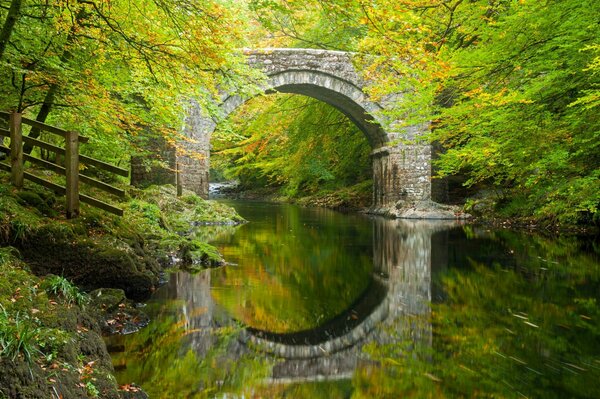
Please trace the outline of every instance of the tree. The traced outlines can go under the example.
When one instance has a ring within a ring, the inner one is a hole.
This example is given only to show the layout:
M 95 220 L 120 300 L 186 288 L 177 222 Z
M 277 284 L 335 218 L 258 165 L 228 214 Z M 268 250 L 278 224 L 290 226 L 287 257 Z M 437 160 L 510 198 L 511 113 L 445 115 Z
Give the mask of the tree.
M 0 61 L 4 54 L 6 47 L 14 29 L 14 27 L 21 15 L 20 14 L 22 4 L 22 0 L 12 0 L 10 6 L 8 10 L 4 24 L 0 33 Z
M 14 24 L 4 57 L 6 67 L 0 71 L 0 108 L 24 111 L 42 121 L 48 120 L 68 128 L 77 128 L 81 133 L 106 140 L 113 149 L 115 140 L 124 143 L 131 134 L 153 130 L 169 136 L 172 142 L 180 127 L 186 102 L 192 97 L 202 102 L 217 94 L 219 88 L 245 87 L 259 76 L 247 67 L 238 48 L 243 47 L 244 19 L 229 2 L 217 0 L 200 3 L 193 1 L 98 1 L 74 0 L 63 2 L 39 2 L 32 0 L 23 2 L 21 16 Z M 6 20 L 10 19 L 10 12 L 5 12 Z
M 389 94 L 404 93 L 402 97 L 388 113 L 390 118 L 410 124 L 432 121 L 433 133 L 429 139 L 443 144 L 445 150 L 438 163 L 441 176 L 463 175 L 466 186 L 496 187 L 498 208 L 505 216 L 531 216 L 553 222 L 598 221 L 600 200 L 599 120 L 597 116 L 599 79 L 598 68 L 598 40 L 600 29 L 595 17 L 600 11 L 600 5 L 597 1 L 471 0 L 336 0 L 331 2 L 316 2 L 341 17 L 331 19 L 332 24 L 346 16 L 364 26 L 350 41 L 356 43 L 357 54 L 356 61 L 370 85 L 367 91 L 375 101 Z M 263 2 L 258 0 L 254 3 L 295 16 L 303 8 L 294 2 L 278 1 Z M 281 25 L 270 24 L 271 28 L 283 30 Z

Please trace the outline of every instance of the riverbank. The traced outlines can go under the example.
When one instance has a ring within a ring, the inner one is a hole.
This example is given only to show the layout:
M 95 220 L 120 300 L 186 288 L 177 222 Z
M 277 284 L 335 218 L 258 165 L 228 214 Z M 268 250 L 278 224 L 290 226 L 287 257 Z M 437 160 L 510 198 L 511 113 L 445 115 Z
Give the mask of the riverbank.
M 368 180 L 352 186 L 334 190 L 321 190 L 312 194 L 300 194 L 293 196 L 283 194 L 278 187 L 270 187 L 248 188 L 241 187 L 235 182 L 211 183 L 211 190 L 210 194 L 211 198 L 219 198 L 253 200 L 258 200 L 271 202 L 290 203 L 306 207 L 322 207 L 346 212 L 357 211 L 362 211 L 368 208 L 372 200 L 372 182 Z
M 0 397 L 63 398 L 99 397 L 104 398 L 132 397 L 136 388 L 126 387 L 120 392 L 112 375 L 112 365 L 101 337 L 101 332 L 118 332 L 125 328 L 130 330 L 145 321 L 142 313 L 136 314 L 131 304 L 146 298 L 159 286 L 161 273 L 167 268 L 198 269 L 220 265 L 223 261 L 217 249 L 190 235 L 193 224 L 236 224 L 244 221 L 234 210 L 222 204 L 206 201 L 189 192 L 178 198 L 172 186 L 151 187 L 144 190 L 129 188 L 127 202 L 119 204 L 125 210 L 122 219 L 85 206 L 79 219 L 65 220 L 61 202 L 50 193 L 40 188 L 17 191 L 4 182 L 0 183 Z
M 517 215 L 499 205 L 500 199 L 491 192 L 484 190 L 470 192 L 471 196 L 464 196 L 465 192 L 460 194 L 460 201 L 456 201 L 450 205 L 428 202 L 413 204 L 397 204 L 397 209 L 374 209 L 370 208 L 372 201 L 372 181 L 367 181 L 354 186 L 337 190 L 324 190 L 314 194 L 296 197 L 283 196 L 277 187 L 246 188 L 240 187 L 234 182 L 216 183 L 211 191 L 211 197 L 218 198 L 254 200 L 283 203 L 289 203 L 307 207 L 321 207 L 346 212 L 367 212 L 391 218 L 424 219 L 433 216 L 432 219 L 468 219 L 470 223 L 479 224 L 496 229 L 511 229 L 523 231 L 533 231 L 546 235 L 573 234 L 596 235 L 600 234 L 600 221 L 584 220 L 579 224 L 561 222 L 558 218 L 551 219 Z

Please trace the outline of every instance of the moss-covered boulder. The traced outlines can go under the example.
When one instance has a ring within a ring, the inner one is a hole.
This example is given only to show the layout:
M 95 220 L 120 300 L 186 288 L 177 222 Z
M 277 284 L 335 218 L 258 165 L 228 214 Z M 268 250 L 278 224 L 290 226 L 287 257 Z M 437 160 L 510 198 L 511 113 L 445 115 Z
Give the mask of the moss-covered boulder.
M 122 289 L 108 288 L 101 288 L 92 291 L 89 293 L 90 301 L 90 305 L 95 308 L 104 310 L 108 311 L 112 311 L 118 309 L 118 307 L 126 302 L 126 297 L 125 293 Z
M 54 235 L 51 228 L 54 224 L 33 233 L 25 240 L 19 242 L 18 247 L 33 272 L 38 275 L 55 274 L 61 275 L 71 280 L 84 289 L 89 290 L 101 287 L 109 287 L 123 289 L 127 296 L 134 299 L 143 299 L 149 296 L 158 283 L 158 274 L 160 267 L 157 261 L 147 254 L 139 255 L 127 243 L 117 240 L 109 240 L 104 237 L 100 238 L 86 238 L 62 236 L 60 226 Z
M 217 250 L 212 246 L 197 240 L 190 239 L 183 244 L 181 250 L 181 258 L 183 263 L 182 267 L 190 269 L 195 269 L 220 266 L 224 264 L 224 260 Z
M 76 289 L 65 279 L 63 287 L 54 286 L 31 274 L 24 263 L 14 256 L 15 252 L 7 248 L 0 248 L 0 398 L 45 398 L 60 397 L 65 399 L 97 397 L 115 399 L 120 397 L 117 385 L 112 375 L 113 369 L 111 360 L 100 334 L 100 329 L 94 318 L 87 311 L 71 301 L 60 288 Z

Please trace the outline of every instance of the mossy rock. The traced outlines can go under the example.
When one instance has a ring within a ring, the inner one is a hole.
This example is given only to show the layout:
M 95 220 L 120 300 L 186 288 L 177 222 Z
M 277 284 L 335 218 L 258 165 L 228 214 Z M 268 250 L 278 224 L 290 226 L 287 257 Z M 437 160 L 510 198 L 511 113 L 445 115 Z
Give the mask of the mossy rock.
M 215 247 L 197 240 L 189 240 L 183 244 L 180 252 L 180 256 L 183 262 L 183 266 L 188 268 L 192 267 L 192 268 L 200 266 L 207 267 L 215 267 L 223 264 L 223 259 Z
M 18 358 L 14 360 L 0 357 L 0 397 L 5 398 L 51 398 L 53 394 L 51 388 L 47 383 L 43 371 L 39 365 L 35 364 L 29 364 Z
M 93 389 L 98 392 L 98 397 L 114 399 L 119 398 L 117 385 L 111 374 L 113 370 L 110 357 L 100 335 L 100 329 L 88 312 L 59 298 L 51 300 L 46 291 L 38 288 L 42 285 L 41 280 L 25 270 L 25 264 L 13 257 L 3 259 L 0 269 L 0 296 L 8 298 L 3 302 L 3 312 L 8 314 L 4 322 L 19 319 L 19 325 L 35 332 L 23 345 L 30 349 L 21 349 L 12 357 L 0 357 L 0 398 L 49 398 L 59 396 L 66 399 L 85 398 L 90 396 L 87 387 L 81 385 L 81 370 L 86 367 L 92 370 Z
M 55 197 L 51 194 L 47 194 L 30 191 L 20 191 L 16 194 L 20 201 L 20 203 L 25 205 L 30 206 L 36 209 L 42 214 L 48 216 L 54 217 L 59 214 L 53 209 L 53 207 L 56 201 Z
M 90 306 L 104 310 L 111 311 L 117 309 L 120 304 L 125 303 L 126 297 L 124 290 L 120 289 L 112 288 L 101 288 L 91 291 L 89 294 L 91 301 Z
M 45 234 L 20 248 L 24 257 L 29 263 L 35 274 L 44 275 L 52 273 L 65 277 L 88 291 L 100 287 L 107 287 L 123 289 L 128 297 L 135 299 L 143 299 L 148 297 L 158 282 L 158 271 L 160 267 L 157 262 L 149 257 L 136 256 L 133 250 L 125 248 L 119 248 L 109 242 L 97 242 L 86 239 L 72 242 L 61 239 L 56 240 Z

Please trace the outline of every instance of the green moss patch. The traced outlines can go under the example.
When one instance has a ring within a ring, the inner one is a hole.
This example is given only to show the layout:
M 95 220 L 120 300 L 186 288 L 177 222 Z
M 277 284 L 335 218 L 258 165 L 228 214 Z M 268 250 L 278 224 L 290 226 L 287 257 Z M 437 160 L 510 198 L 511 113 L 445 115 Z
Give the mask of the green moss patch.
M 229 225 L 241 223 L 243 219 L 231 208 L 226 205 L 204 200 L 187 190 L 182 197 L 177 197 L 175 188 L 171 186 L 152 186 L 144 190 L 130 188 L 128 201 L 120 205 L 124 208 L 124 217 L 117 217 L 91 207 L 84 207 L 79 218 L 67 220 L 61 215 L 60 203 L 44 189 L 35 186 L 28 190 L 16 191 L 6 185 L 0 186 L 0 245 L 12 245 L 18 248 L 34 274 L 42 276 L 50 273 L 66 277 L 87 290 L 104 287 L 123 289 L 129 298 L 142 299 L 151 293 L 158 283 L 158 275 L 162 267 L 169 265 L 172 258 L 184 258 L 186 265 L 197 267 L 210 267 L 222 262 L 216 249 L 189 236 L 195 225 Z
M 38 398 L 63 397 L 67 398 L 86 397 L 118 398 L 117 384 L 111 376 L 112 368 L 110 359 L 99 334 L 99 329 L 94 319 L 63 293 L 84 295 L 66 280 L 61 282 L 66 291 L 52 290 L 58 286 L 52 278 L 40 279 L 29 272 L 25 264 L 15 256 L 15 251 L 10 248 L 0 248 L 0 397 L 34 397 Z

